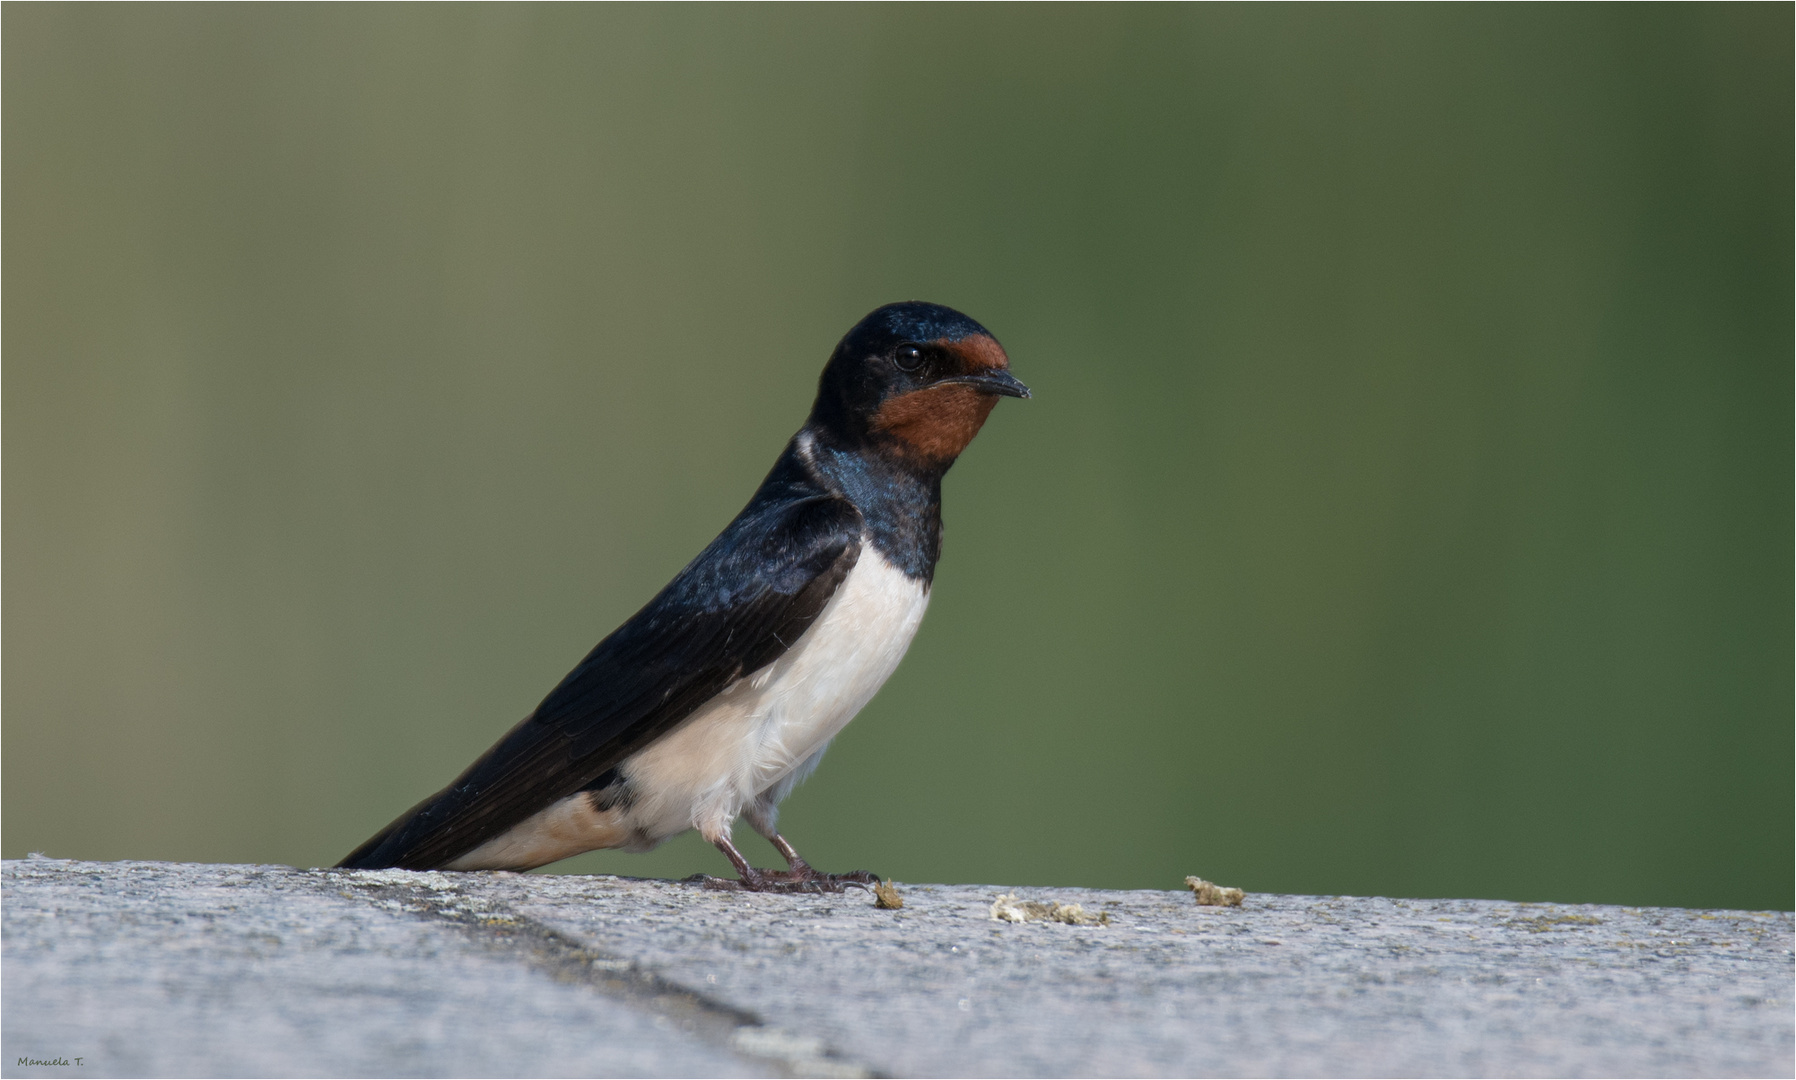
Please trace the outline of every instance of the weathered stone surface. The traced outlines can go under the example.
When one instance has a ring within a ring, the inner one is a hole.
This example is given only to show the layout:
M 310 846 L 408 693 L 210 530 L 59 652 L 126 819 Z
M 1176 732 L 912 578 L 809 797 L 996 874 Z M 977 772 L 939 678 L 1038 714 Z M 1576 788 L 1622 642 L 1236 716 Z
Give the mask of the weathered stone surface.
M 597 877 L 302 871 L 276 867 L 82 863 L 35 859 L 4 864 L 4 1075 L 959 1075 L 1791 1075 L 1796 1065 L 1791 914 L 1444 901 L 1249 896 L 1244 907 L 1196 907 L 1189 893 L 903 885 L 903 910 L 876 910 L 870 896 L 772 896 L 706 892 L 676 883 Z M 1111 914 L 1108 926 L 992 922 L 993 898 L 1007 893 Z M 20 1057 L 71 1062 L 69 1066 L 19 1066 Z

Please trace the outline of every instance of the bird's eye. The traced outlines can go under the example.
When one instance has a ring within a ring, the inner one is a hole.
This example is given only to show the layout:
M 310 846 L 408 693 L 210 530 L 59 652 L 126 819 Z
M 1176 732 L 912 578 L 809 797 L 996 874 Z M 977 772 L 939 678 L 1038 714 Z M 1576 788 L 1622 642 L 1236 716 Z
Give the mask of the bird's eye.
M 921 349 L 914 345 L 900 346 L 896 353 L 896 364 L 903 371 L 913 371 L 920 367 L 923 361 L 923 354 Z

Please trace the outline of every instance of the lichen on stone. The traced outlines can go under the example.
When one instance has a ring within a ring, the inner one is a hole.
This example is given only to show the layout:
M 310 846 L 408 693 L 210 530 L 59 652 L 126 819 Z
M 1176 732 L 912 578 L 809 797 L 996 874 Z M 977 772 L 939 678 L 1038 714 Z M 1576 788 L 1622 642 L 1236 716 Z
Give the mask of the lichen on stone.
M 1108 912 L 1095 915 L 1087 914 L 1080 904 L 1063 905 L 1057 902 L 1022 901 L 1012 894 L 998 896 L 991 906 L 990 920 L 1015 923 L 1042 922 L 1054 922 L 1080 926 L 1109 926 L 1110 920 Z
M 1197 904 L 1201 906 L 1242 906 L 1246 893 L 1238 888 L 1220 886 L 1196 876 L 1187 876 L 1184 883 L 1194 894 Z

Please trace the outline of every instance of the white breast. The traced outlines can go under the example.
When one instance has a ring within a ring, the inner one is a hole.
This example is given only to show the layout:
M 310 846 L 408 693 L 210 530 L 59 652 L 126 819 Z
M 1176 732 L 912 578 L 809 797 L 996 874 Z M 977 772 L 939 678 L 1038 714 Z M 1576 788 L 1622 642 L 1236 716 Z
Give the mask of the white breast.
M 927 586 L 904 575 L 869 544 L 820 616 L 781 658 L 726 690 L 671 733 L 623 764 L 635 800 L 627 815 L 646 847 L 694 826 L 712 840 L 724 834 L 743 808 L 814 756 L 857 714 L 898 666 L 918 627 L 928 603 Z

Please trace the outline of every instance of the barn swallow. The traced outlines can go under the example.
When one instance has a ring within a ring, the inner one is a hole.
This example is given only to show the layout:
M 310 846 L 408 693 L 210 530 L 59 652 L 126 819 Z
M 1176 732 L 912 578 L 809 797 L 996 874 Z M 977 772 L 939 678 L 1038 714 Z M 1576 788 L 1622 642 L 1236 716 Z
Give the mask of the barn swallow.
M 522 720 L 450 785 L 410 810 L 343 859 L 339 867 L 524 871 L 598 848 L 644 852 L 691 828 L 720 849 L 741 876 L 738 881 L 704 879 L 711 886 L 759 891 L 833 891 L 878 880 L 865 871 L 831 875 L 812 869 L 775 827 L 780 803 L 818 764 L 828 744 L 894 672 L 923 618 L 941 546 L 941 481 L 1002 397 L 1029 398 L 1030 390 L 1010 374 L 1007 353 L 986 329 L 960 312 L 927 302 L 882 306 L 865 317 L 837 344 L 822 373 L 812 411 L 744 509 L 671 583 L 596 647 Z M 732 826 L 740 815 L 781 853 L 789 870 L 758 870 L 733 846 Z

